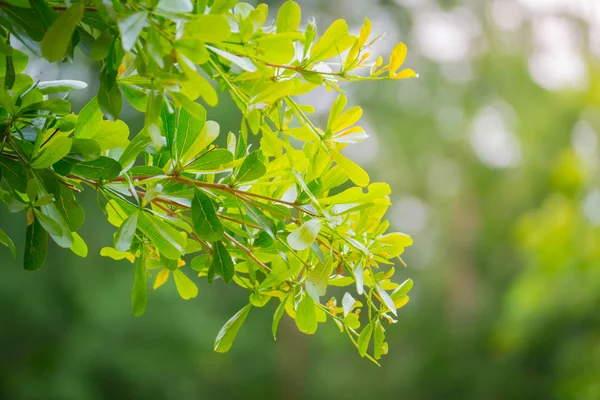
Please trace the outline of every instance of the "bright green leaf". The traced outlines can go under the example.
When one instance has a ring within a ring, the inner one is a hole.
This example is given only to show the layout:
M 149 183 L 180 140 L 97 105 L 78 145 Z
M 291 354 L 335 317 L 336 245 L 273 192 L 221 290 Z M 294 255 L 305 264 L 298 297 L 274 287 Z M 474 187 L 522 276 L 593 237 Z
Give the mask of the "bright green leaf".
M 221 353 L 227 352 L 231 347 L 241 327 L 245 321 L 253 305 L 248 304 L 239 311 L 231 318 L 230 318 L 220 330 L 215 340 L 214 347 L 214 351 Z

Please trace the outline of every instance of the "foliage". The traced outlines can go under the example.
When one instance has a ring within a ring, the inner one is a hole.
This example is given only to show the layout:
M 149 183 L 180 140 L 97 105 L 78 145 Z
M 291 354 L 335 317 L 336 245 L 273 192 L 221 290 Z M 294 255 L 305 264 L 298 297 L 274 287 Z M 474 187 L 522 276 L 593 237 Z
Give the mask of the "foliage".
M 46 259 L 48 239 L 84 258 L 88 253 L 86 242 L 77 232 L 84 222 L 84 211 L 74 195 L 87 187 L 94 189 L 107 220 L 116 228 L 113 247 L 102 249 L 101 254 L 116 260 L 128 259 L 133 265 L 132 309 L 135 316 L 144 313 L 150 277 L 156 290 L 172 277 L 183 300 L 196 297 L 199 289 L 190 276 L 232 282 L 249 291 L 249 302 L 224 325 L 215 342 L 215 351 L 227 351 L 252 307 L 263 307 L 272 297 L 281 301 L 273 320 L 273 336 L 284 313 L 294 319 L 299 330 L 312 335 L 329 316 L 362 354 L 374 362 L 387 352 L 384 323 L 393 322 L 398 309 L 407 303 L 412 281 L 393 283 L 394 262 L 413 241 L 403 233 L 386 233 L 389 223 L 383 219 L 389 203 L 390 187 L 384 183 L 370 183 L 368 173 L 342 153 L 345 146 L 366 140 L 367 134 L 357 125 L 363 110 L 348 105 L 338 82 L 410 78 L 417 75 L 410 69 L 401 69 L 407 50 L 402 42 L 394 48 L 385 66 L 381 57 L 369 62 L 371 24 L 367 18 L 358 36 L 350 34 L 345 20 L 337 20 L 318 38 L 314 19 L 302 31 L 300 6 L 290 1 L 281 6 L 274 23 L 267 24 L 268 8 L 225 0 L 202 1 L 168 0 L 137 2 L 54 2 L 14 0 L 4 4 L 0 14 L 2 27 L 3 88 L 0 92 L 0 164 L 4 187 L 0 194 L 11 212 L 25 212 L 27 224 L 24 264 L 26 270 L 38 270 Z M 11 46 L 11 39 L 19 40 L 30 52 L 53 62 L 74 59 L 76 46 L 101 63 L 99 91 L 76 116 L 67 97 L 56 96 L 88 86 L 79 81 L 36 82 L 24 72 L 29 56 Z M 207 119 L 207 111 L 196 99 L 214 107 L 220 98 L 211 81 L 230 94 L 244 117 L 238 134 L 228 133 L 224 148 L 214 144 L 220 134 L 219 123 Z M 324 128 L 317 127 L 308 116 L 313 107 L 298 103 L 296 97 L 320 87 L 340 92 Z M 144 128 L 131 138 L 128 126 L 119 119 L 123 97 L 137 110 L 144 113 Z M 347 292 L 339 302 L 334 296 L 322 303 L 328 286 L 349 287 L 353 284 L 361 302 Z M 12 240 L 0 230 L 0 242 L 16 253 Z

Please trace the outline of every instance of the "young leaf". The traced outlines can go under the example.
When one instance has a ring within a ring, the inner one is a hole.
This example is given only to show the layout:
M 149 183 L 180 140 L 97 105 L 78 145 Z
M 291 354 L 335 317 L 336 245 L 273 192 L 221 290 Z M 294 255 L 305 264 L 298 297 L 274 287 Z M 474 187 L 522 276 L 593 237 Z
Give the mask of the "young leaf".
M 199 14 L 185 24 L 185 28 L 184 31 L 186 35 L 196 38 L 204 42 L 220 42 L 228 39 L 231 34 L 229 23 L 225 17 L 221 15 L 211 15 Z
M 169 277 L 170 271 L 168 268 L 163 268 L 157 275 L 155 279 L 153 286 L 154 291 L 166 283 Z
M 83 16 L 84 6 L 84 2 L 79 2 L 74 4 L 69 8 L 60 14 L 46 32 L 40 46 L 42 54 L 48 61 L 53 62 L 60 61 L 65 55 L 71 42 L 74 31 Z
M 119 251 L 127 251 L 130 249 L 137 227 L 139 212 L 140 211 L 136 211 L 129 216 L 122 224 L 116 234 L 114 240 L 114 248 Z
M 188 300 L 196 297 L 198 293 L 198 288 L 196 284 L 179 269 L 175 269 L 173 273 L 174 278 L 177 290 L 181 298 L 185 300 Z
M 145 310 L 147 302 L 147 277 L 146 272 L 145 261 L 143 255 L 139 257 L 135 266 L 134 281 L 131 295 L 132 307 L 132 311 L 135 316 L 139 316 L 143 314 Z
M 31 167 L 35 169 L 41 169 L 49 167 L 63 158 L 71 151 L 72 139 L 65 136 L 59 136 L 49 142 L 46 148 L 35 158 L 31 164 Z
M 349 48 L 354 43 L 354 37 L 348 34 L 348 27 L 346 22 L 340 19 L 335 21 L 326 31 L 323 35 L 314 45 L 311 50 L 310 57 L 311 62 L 316 62 L 328 59 L 340 54 Z
M 73 245 L 70 247 L 71 251 L 77 255 L 83 258 L 86 258 L 88 254 L 88 249 L 87 245 L 80 235 L 75 232 L 72 232 L 73 240 Z
M 229 253 L 221 241 L 213 242 L 213 260 L 211 266 L 215 273 L 223 278 L 224 282 L 226 283 L 230 282 L 234 275 L 234 265 L 231 257 Z
M 231 347 L 241 327 L 245 321 L 253 305 L 248 304 L 239 311 L 231 318 L 228 320 L 218 333 L 214 343 L 214 351 L 221 353 L 227 352 Z
M 275 312 L 273 317 L 272 328 L 272 332 L 274 340 L 276 340 L 276 335 L 279 323 L 284 313 L 286 304 L 290 296 L 288 294 L 278 306 Z
M 319 219 L 313 219 L 306 222 L 287 237 L 287 241 L 291 248 L 295 250 L 301 251 L 309 247 L 315 240 L 320 230 L 323 222 Z
M 373 355 L 376 360 L 380 359 L 382 355 L 387 354 L 387 343 L 385 343 L 385 331 L 379 319 L 375 321 L 375 325 L 373 334 L 374 340 L 374 351 Z
M 308 273 L 305 285 L 308 294 L 317 302 L 319 301 L 319 297 L 325 295 L 329 278 L 333 269 L 333 265 L 331 261 L 331 256 L 324 262 L 317 263 L 312 270 Z
M 24 263 L 24 267 L 26 270 L 33 271 L 39 269 L 45 261 L 47 253 L 48 239 L 48 234 L 35 217 L 33 223 L 27 226 L 25 244 Z
M 0 230 L 0 244 L 7 246 L 10 250 L 14 258 L 16 258 L 16 250 L 13 242 L 7 234 L 1 229 Z
M 191 208 L 194 228 L 197 235 L 202 239 L 209 242 L 217 242 L 224 236 L 224 230 L 213 204 L 212 200 L 203 192 L 199 189 L 196 189 Z
M 197 104 L 200 111 L 198 111 L 197 116 L 193 116 L 184 108 L 179 110 L 176 134 L 175 137 L 176 151 L 177 159 L 181 159 L 184 164 L 197 154 L 187 154 L 200 136 L 206 123 L 206 111 L 201 105 Z
M 317 331 L 318 325 L 317 316 L 314 301 L 312 297 L 306 294 L 297 306 L 295 322 L 298 328 L 301 332 L 308 334 L 313 334 Z
M 373 331 L 373 327 L 372 322 L 364 327 L 358 338 L 357 342 L 359 354 L 363 357 L 366 355 L 371 338 Z
M 138 229 L 152 241 L 162 256 L 170 260 L 177 260 L 185 253 L 185 240 L 178 231 L 162 220 L 148 213 L 143 212 L 138 215 Z
M 348 175 L 351 180 L 357 185 L 363 187 L 369 185 L 369 176 L 362 168 L 352 161 L 337 151 L 330 148 L 330 153 L 333 158 L 345 171 Z
M 277 15 L 276 24 L 276 29 L 277 33 L 294 31 L 298 30 L 300 24 L 301 18 L 301 10 L 297 3 L 293 1 L 286 1 L 280 8 Z

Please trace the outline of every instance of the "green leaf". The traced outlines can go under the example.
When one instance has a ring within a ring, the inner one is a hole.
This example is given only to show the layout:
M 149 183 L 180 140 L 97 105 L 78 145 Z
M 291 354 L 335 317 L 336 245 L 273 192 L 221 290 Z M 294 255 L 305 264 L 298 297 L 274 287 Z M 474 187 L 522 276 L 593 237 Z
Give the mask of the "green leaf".
M 71 172 L 75 175 L 90 179 L 94 179 L 98 180 L 101 179 L 108 180 L 113 179 L 119 176 L 122 169 L 121 164 L 113 159 L 108 157 L 101 156 L 98 159 L 91 161 L 79 163 L 73 166 Z
M 70 231 L 75 232 L 82 226 L 85 218 L 85 213 L 83 208 L 80 203 L 76 200 L 72 191 L 65 186 L 57 183 L 58 193 L 55 203 L 55 205 L 65 220 L 68 226 Z
M 119 251 L 127 251 L 130 249 L 137 227 L 139 212 L 140 211 L 136 211 L 129 216 L 121 225 L 115 236 L 114 241 L 114 248 Z
M 357 185 L 363 187 L 369 185 L 369 175 L 362 168 L 352 161 L 334 149 L 329 149 L 330 153 L 333 158 L 337 164 L 341 166 L 348 175 L 349 178 Z
M 221 170 L 225 169 L 233 160 L 233 154 L 227 150 L 223 149 L 216 149 L 209 152 L 202 156 L 185 167 L 186 172 L 203 172 Z
M 349 313 L 349 314 L 345 316 L 343 321 L 345 326 L 352 329 L 359 329 L 361 324 L 358 315 L 354 313 Z
M 72 91 L 73 90 L 79 90 L 84 89 L 88 86 L 85 82 L 74 80 L 58 80 L 54 81 L 39 82 L 37 89 L 43 94 L 53 94 Z
M 199 135 L 193 140 L 191 145 L 181 156 L 182 163 L 186 164 L 195 157 L 199 154 L 210 144 L 218 137 L 220 128 L 219 124 L 214 121 L 206 121 Z
M 237 56 L 229 52 L 207 45 L 206 47 L 215 53 L 246 71 L 253 72 L 257 71 L 257 67 L 250 59 Z
M 254 151 L 249 154 L 244 160 L 237 173 L 236 178 L 237 182 L 247 182 L 255 180 L 263 176 L 266 172 L 266 168 L 263 162 L 259 158 L 259 151 Z
M 27 175 L 26 169 L 23 164 L 17 161 L 9 159 L 4 157 L 0 157 L 0 166 L 2 169 L 2 176 L 11 187 L 23 193 L 26 191 Z
M 65 115 L 71 112 L 71 104 L 67 101 L 62 99 L 54 98 L 52 99 L 44 100 L 40 102 L 33 103 L 21 110 L 21 114 L 26 114 L 37 111 L 47 111 L 53 114 L 60 115 Z
M 179 269 L 173 271 L 175 283 L 179 294 L 182 299 L 187 300 L 194 298 L 198 295 L 198 288 L 196 284 Z
M 134 281 L 131 296 L 132 307 L 132 311 L 135 316 L 139 316 L 143 314 L 145 310 L 147 302 L 147 277 L 144 259 L 144 256 L 138 258 L 136 265 L 135 264 Z
M 346 190 L 336 195 L 319 200 L 320 203 L 324 205 L 333 204 L 348 204 L 353 203 L 360 204 L 364 204 L 383 197 L 388 196 L 392 191 L 387 183 L 376 182 L 368 186 L 368 193 L 364 193 L 362 188 L 354 187 Z
M 373 327 L 372 322 L 364 327 L 358 338 L 357 342 L 359 354 L 363 357 L 366 355 L 373 331 Z
M 83 258 L 87 257 L 88 253 L 88 249 L 87 245 L 80 235 L 75 232 L 72 233 L 73 239 L 73 244 L 70 248 L 75 254 Z
M 195 16 L 195 18 L 188 21 L 185 25 L 184 31 L 186 36 L 190 36 L 205 42 L 220 42 L 228 39 L 231 34 L 229 22 L 227 20 L 224 15 L 210 15 L 200 14 Z
M 388 349 L 387 348 L 387 343 L 385 343 L 385 331 L 382 325 L 380 320 L 375 320 L 374 336 L 374 359 L 379 360 L 383 354 L 387 354 Z
M 39 210 L 33 209 L 40 223 L 43 227 L 50 235 L 55 242 L 55 243 L 64 248 L 70 248 L 73 244 L 73 236 L 66 221 L 62 216 L 57 207 L 53 204 L 48 204 L 50 205 L 42 206 Z
M 407 295 L 412 288 L 414 284 L 412 280 L 413 279 L 407 279 L 397 288 L 394 290 L 391 296 L 393 300 L 400 297 Z
M 306 222 L 287 237 L 287 241 L 292 249 L 300 251 L 305 249 L 309 247 L 315 241 L 322 226 L 322 221 L 319 219 L 313 219 Z
M 72 139 L 65 136 L 59 136 L 49 142 L 48 146 L 31 162 L 31 167 L 35 169 L 41 169 L 49 167 L 66 156 L 71 151 Z
M 112 121 L 104 120 L 106 121 L 101 121 L 93 135 L 80 135 L 80 138 L 87 138 L 96 142 L 100 147 L 102 151 L 111 150 L 117 148 L 126 148 L 129 143 L 128 136 L 129 138 L 129 127 L 121 120 Z
M 79 2 L 74 4 L 69 8 L 60 14 L 46 32 L 40 46 L 42 54 L 48 61 L 53 62 L 60 61 L 65 55 L 70 45 L 73 34 L 83 15 L 84 9 L 84 2 Z
M 122 95 L 116 82 L 107 82 L 105 77 L 100 80 L 100 87 L 97 96 L 97 100 L 102 111 L 110 120 L 114 121 L 118 119 L 122 108 Z
M 44 264 L 47 254 L 48 238 L 48 234 L 42 227 L 38 220 L 34 218 L 34 222 L 27 226 L 25 244 L 24 263 L 24 267 L 26 270 L 33 271 L 39 269 Z
M 140 11 L 123 18 L 118 21 L 118 27 L 121 34 L 122 46 L 125 51 L 130 51 L 134 46 L 141 32 L 148 24 L 148 11 Z
M 120 89 L 127 100 L 132 107 L 141 112 L 145 112 L 147 108 L 148 96 L 145 92 L 133 86 L 129 85 L 120 85 Z
M 296 79 L 290 80 L 275 82 L 267 86 L 262 90 L 250 99 L 250 104 L 260 104 L 264 103 L 269 105 L 275 103 L 276 101 L 297 91 L 301 84 L 300 80 Z
M 180 65 L 184 71 L 189 83 L 189 87 L 194 88 L 197 92 L 194 98 L 197 98 L 198 95 L 202 96 L 206 103 L 211 106 L 216 106 L 218 102 L 218 95 L 216 91 L 213 87 L 203 76 L 199 74 L 195 67 L 191 68 L 185 63 L 181 63 Z M 173 92 L 172 94 L 175 99 L 193 115 L 199 117 L 201 112 L 198 104 L 182 93 Z
M 238 0 L 214 0 L 211 7 L 210 12 L 212 14 L 220 14 L 228 12 L 237 2 L 238 4 Z
M 177 159 L 182 161 L 184 163 L 188 161 L 197 154 L 189 151 L 194 147 L 195 142 L 199 139 L 206 122 L 206 111 L 202 106 L 196 103 L 201 110 L 197 112 L 196 116 L 193 116 L 190 112 L 183 108 L 179 110 L 176 134 L 175 137 L 176 151 Z
M 305 284 L 307 293 L 318 303 L 320 296 L 324 296 L 326 294 L 327 284 L 333 268 L 331 257 L 327 257 L 329 258 L 324 262 L 317 263 L 312 270 L 308 273 Z
M 96 97 L 94 97 L 82 108 L 78 116 L 74 132 L 74 138 L 89 138 L 94 136 L 99 127 L 99 125 L 103 120 L 103 115 Z
M 7 234 L 1 229 L 0 230 L 0 244 L 7 246 L 10 250 L 14 258 L 16 258 L 16 250 L 13 242 Z
M 199 189 L 196 189 L 194 198 L 191 205 L 192 216 L 195 233 L 202 239 L 209 242 L 217 242 L 224 236 L 224 230 L 211 199 L 204 192 Z
M 249 304 L 245 306 L 226 322 L 224 326 L 220 330 L 214 342 L 214 351 L 221 353 L 227 352 L 231 347 L 241 327 L 245 321 L 253 305 Z
M 274 221 L 267 217 L 261 210 L 249 203 L 244 202 L 244 207 L 246 210 L 246 214 L 268 234 L 271 238 L 275 240 L 276 236 L 277 229 Z
M 158 10 L 173 13 L 189 13 L 193 11 L 193 3 L 189 0 L 159 0 L 157 7 Z
M 280 7 L 277 15 L 276 24 L 276 33 L 294 31 L 298 30 L 300 24 L 301 18 L 301 10 L 297 3 L 293 1 L 288 1 Z
M 90 55 L 93 60 L 99 61 L 106 58 L 109 54 L 110 50 L 114 40 L 113 36 L 106 32 L 103 32 L 94 42 L 91 47 L 91 53 Z
M 162 256 L 171 260 L 178 260 L 185 252 L 186 239 L 177 230 L 164 222 L 160 219 L 150 214 L 144 213 L 140 213 L 138 219 L 138 229 L 152 241 Z
M 291 295 L 287 295 L 281 302 L 274 313 L 272 325 L 272 332 L 274 340 L 276 340 L 276 336 L 279 323 L 284 313 L 286 304 L 290 296 Z
M 125 166 L 130 166 L 134 162 L 138 155 L 148 147 L 152 142 L 147 132 L 144 130 L 135 135 L 119 159 L 119 163 Z
M 215 273 L 223 278 L 224 282 L 226 283 L 230 282 L 234 275 L 234 266 L 233 261 L 229 253 L 221 241 L 213 242 L 213 260 L 211 266 Z
M 298 328 L 301 332 L 308 334 L 313 334 L 317 331 L 318 325 L 317 316 L 314 301 L 312 297 L 308 295 L 305 295 L 298 305 L 297 308 L 295 321 Z
M 206 110 L 198 103 L 192 100 L 185 95 L 178 93 L 171 93 L 175 98 L 190 115 L 199 120 L 206 119 Z M 211 89 L 214 90 L 211 85 Z
M 350 47 L 354 43 L 355 39 L 353 36 L 348 34 L 348 27 L 346 21 L 340 19 L 335 21 L 326 31 L 323 35 L 312 47 L 310 53 L 310 58 L 311 62 L 316 62 L 328 59 L 342 53 Z

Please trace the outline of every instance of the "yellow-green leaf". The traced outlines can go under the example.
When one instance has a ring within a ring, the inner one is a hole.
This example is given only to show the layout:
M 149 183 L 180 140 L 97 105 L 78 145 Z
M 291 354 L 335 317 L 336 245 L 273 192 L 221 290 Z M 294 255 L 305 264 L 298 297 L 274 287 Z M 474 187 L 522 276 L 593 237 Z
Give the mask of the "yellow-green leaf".
M 198 293 L 198 288 L 196 284 L 179 269 L 173 271 L 175 283 L 179 294 L 184 300 L 188 300 L 196 297 Z

